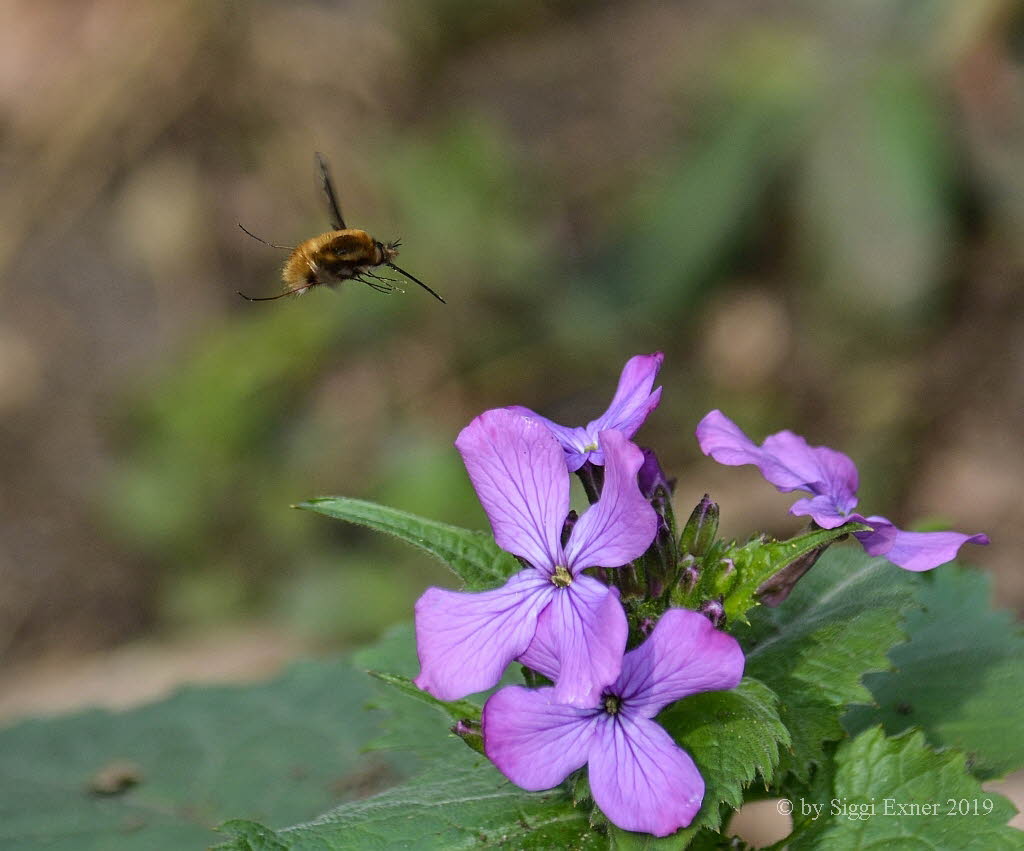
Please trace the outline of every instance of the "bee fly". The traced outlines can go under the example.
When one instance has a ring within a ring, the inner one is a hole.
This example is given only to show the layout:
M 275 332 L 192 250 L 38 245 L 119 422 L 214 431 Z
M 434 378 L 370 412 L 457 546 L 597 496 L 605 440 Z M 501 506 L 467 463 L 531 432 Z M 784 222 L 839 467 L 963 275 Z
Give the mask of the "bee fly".
M 281 271 L 285 289 L 278 295 L 259 298 L 237 293 L 249 301 L 266 301 L 301 293 L 320 285 L 338 285 L 347 280 L 355 280 L 383 293 L 401 291 L 392 279 L 374 272 L 378 267 L 386 266 L 417 284 L 443 303 L 444 299 L 427 285 L 392 262 L 401 243 L 397 240 L 386 244 L 376 240 L 363 230 L 346 227 L 340 209 L 327 165 L 322 155 L 317 153 L 316 158 L 330 217 L 331 230 L 305 241 L 294 247 L 270 243 L 256 236 L 239 223 L 239 227 L 249 236 L 266 245 L 292 252 Z

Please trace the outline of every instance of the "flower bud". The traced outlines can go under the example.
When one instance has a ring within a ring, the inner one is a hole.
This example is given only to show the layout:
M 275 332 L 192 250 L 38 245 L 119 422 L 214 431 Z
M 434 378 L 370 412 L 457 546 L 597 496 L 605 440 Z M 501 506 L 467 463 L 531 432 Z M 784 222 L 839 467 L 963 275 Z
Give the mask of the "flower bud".
M 797 583 L 814 565 L 829 546 L 826 544 L 799 557 L 762 583 L 757 590 L 757 599 L 763 604 L 770 607 L 776 607 L 785 601 Z
M 714 542 L 717 534 L 719 515 L 719 507 L 706 493 L 691 514 L 683 530 L 680 541 L 680 551 L 697 556 L 704 555 Z
M 654 498 L 660 487 L 666 496 L 670 496 L 674 491 L 675 479 L 667 479 L 653 450 L 645 448 L 643 450 L 644 461 L 638 473 L 638 487 L 646 499 L 650 500 Z
M 724 602 L 721 598 L 704 601 L 698 608 L 699 613 L 708 618 L 716 629 L 720 628 L 725 620 Z
M 694 556 L 687 554 L 680 561 L 680 583 L 686 591 L 691 591 L 696 587 L 700 577 L 700 572 L 697 566 Z

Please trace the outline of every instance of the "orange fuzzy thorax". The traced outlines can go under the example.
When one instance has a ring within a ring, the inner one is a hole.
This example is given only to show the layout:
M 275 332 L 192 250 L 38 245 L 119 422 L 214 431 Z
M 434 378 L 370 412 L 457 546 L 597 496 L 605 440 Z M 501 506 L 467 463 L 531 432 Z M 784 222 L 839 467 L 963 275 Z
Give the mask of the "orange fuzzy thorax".
M 357 229 L 346 229 L 327 232 L 307 240 L 296 247 L 284 265 L 281 275 L 287 290 L 301 290 L 320 284 L 332 284 L 351 279 L 362 272 L 388 261 L 396 253 L 383 248 L 365 231 Z

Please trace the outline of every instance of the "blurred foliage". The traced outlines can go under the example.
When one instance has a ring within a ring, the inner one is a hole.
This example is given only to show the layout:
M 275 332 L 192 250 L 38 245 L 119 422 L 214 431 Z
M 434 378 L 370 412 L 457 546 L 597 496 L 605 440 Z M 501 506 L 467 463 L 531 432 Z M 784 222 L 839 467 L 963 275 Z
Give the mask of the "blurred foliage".
M 1024 545 L 1017 502 L 1024 396 L 1021 301 L 1024 128 L 1024 21 L 1010 0 L 769 6 L 753 3 L 631 4 L 546 0 L 517 4 L 395 0 L 382 4 L 138 2 L 90 0 L 70 15 L 61 4 L 18 1 L 9 16 L 11 82 L 0 90 L 7 135 L 0 170 L 10 188 L 0 203 L 0 263 L 8 306 L 0 322 L 0 422 L 3 426 L 4 521 L 9 553 L 0 556 L 0 648 L 88 636 L 97 611 L 133 630 L 143 609 L 154 623 L 186 625 L 255 613 L 284 618 L 324 642 L 355 640 L 401 617 L 425 583 L 447 581 L 428 561 L 352 529 L 286 510 L 306 498 L 336 492 L 476 528 L 485 523 L 451 443 L 461 427 L 487 406 L 523 403 L 565 423 L 583 423 L 601 410 L 628 355 L 664 349 L 664 402 L 640 435 L 681 478 L 679 498 L 688 508 L 709 488 L 723 506 L 724 534 L 794 531 L 772 497 L 699 461 L 691 430 L 705 410 L 722 406 L 754 435 L 790 427 L 858 458 L 865 505 L 907 522 L 937 516 L 971 532 L 986 528 L 1002 548 L 977 557 L 1010 576 L 1014 543 Z M 355 285 L 270 304 L 245 304 L 233 292 L 273 293 L 282 256 L 239 233 L 236 220 L 271 240 L 294 243 L 326 227 L 311 163 L 314 149 L 331 159 L 348 223 L 404 242 L 400 263 L 447 297 L 442 307 L 413 285 L 387 298 Z M 54 36 L 73 46 L 50 67 L 36 60 Z M 36 520 L 57 499 L 67 514 L 44 529 Z M 1003 579 L 1002 593 L 1024 601 L 1024 580 Z

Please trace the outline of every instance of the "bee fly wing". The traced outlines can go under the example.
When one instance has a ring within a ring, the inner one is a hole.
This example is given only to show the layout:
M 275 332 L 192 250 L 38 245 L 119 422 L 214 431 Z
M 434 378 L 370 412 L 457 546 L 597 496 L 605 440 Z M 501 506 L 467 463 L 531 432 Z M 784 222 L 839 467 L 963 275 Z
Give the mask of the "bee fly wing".
M 328 206 L 329 213 L 331 218 L 330 222 L 333 230 L 344 230 L 346 227 L 341 213 L 336 194 L 326 161 L 322 154 L 317 152 L 315 156 Z

